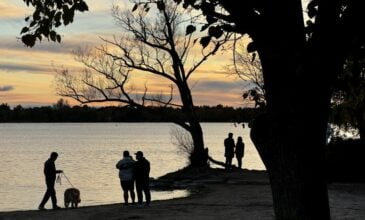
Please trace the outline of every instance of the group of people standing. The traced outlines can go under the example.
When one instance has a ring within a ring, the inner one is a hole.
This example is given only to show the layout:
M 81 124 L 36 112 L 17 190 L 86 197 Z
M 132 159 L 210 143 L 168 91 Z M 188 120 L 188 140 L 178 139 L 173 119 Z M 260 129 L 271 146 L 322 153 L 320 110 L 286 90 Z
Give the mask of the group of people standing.
M 135 195 L 134 188 L 136 188 L 138 202 L 139 206 L 143 204 L 143 193 L 145 197 L 145 205 L 148 207 L 151 201 L 151 196 L 149 183 L 150 163 L 143 155 L 142 151 L 135 152 L 136 160 L 131 157 L 129 151 L 123 151 L 123 158 L 116 164 L 116 168 L 119 169 L 119 176 L 124 198 L 125 205 L 129 205 L 129 196 L 130 196 L 132 204 L 135 204 Z M 56 193 L 54 187 L 56 178 L 56 174 L 64 172 L 61 170 L 56 170 L 55 163 L 58 156 L 57 152 L 52 152 L 49 159 L 44 163 L 44 172 L 47 186 L 47 190 L 39 206 L 39 210 L 45 210 L 44 206 L 51 197 L 53 209 L 61 209 L 57 204 Z M 232 160 L 234 156 L 236 156 L 239 168 L 242 168 L 242 159 L 244 155 L 244 144 L 241 136 L 237 137 L 237 142 L 236 144 L 233 138 L 233 133 L 229 133 L 227 138 L 224 141 L 226 162 L 225 163 L 227 171 L 232 168 Z
M 149 206 L 151 199 L 151 195 L 149 185 L 150 162 L 144 157 L 142 151 L 138 151 L 136 154 L 136 161 L 130 156 L 129 151 L 123 151 L 123 158 L 116 164 L 116 168 L 119 169 L 119 176 L 121 185 L 123 192 L 124 201 L 126 206 L 129 204 L 129 195 L 133 204 L 135 204 L 135 200 L 134 185 L 136 185 L 136 189 L 138 201 L 138 205 L 142 205 L 143 201 L 143 194 L 144 192 L 146 204 L 144 205 Z
M 144 193 L 146 202 L 145 206 L 149 206 L 151 199 L 151 195 L 150 191 L 149 184 L 150 162 L 143 156 L 143 152 L 141 151 L 136 152 L 136 161 L 131 157 L 128 151 L 123 151 L 123 158 L 116 164 L 116 168 L 119 169 L 119 176 L 122 189 L 123 188 L 125 205 L 128 205 L 128 193 L 129 193 L 133 204 L 135 204 L 135 200 L 134 185 L 136 185 L 137 196 L 139 205 L 142 205 L 143 201 L 143 193 Z M 64 172 L 61 170 L 56 170 L 55 162 L 58 157 L 58 152 L 52 152 L 49 159 L 44 163 L 44 172 L 46 183 L 47 189 L 43 198 L 39 206 L 39 210 L 45 210 L 45 205 L 50 198 L 51 198 L 53 209 L 61 209 L 57 204 L 56 192 L 54 187 L 56 179 L 56 175 Z
M 238 166 L 240 168 L 242 168 L 242 159 L 244 156 L 244 150 L 245 146 L 243 142 L 243 140 L 241 136 L 238 136 L 236 145 L 233 137 L 233 133 L 229 132 L 231 133 L 228 133 L 228 137 L 224 140 L 225 154 L 226 160 L 225 164 L 225 168 L 228 170 L 232 168 L 232 159 L 233 159 L 235 155 L 237 160 Z

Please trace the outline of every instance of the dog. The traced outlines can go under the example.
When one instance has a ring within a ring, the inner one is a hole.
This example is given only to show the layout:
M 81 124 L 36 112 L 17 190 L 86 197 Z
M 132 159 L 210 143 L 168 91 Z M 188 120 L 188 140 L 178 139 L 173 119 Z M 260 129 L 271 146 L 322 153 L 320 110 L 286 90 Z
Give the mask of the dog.
M 69 188 L 65 190 L 64 195 L 64 204 L 67 209 L 71 203 L 71 208 L 78 208 L 78 205 L 81 201 L 80 195 L 80 191 L 78 189 L 74 188 Z

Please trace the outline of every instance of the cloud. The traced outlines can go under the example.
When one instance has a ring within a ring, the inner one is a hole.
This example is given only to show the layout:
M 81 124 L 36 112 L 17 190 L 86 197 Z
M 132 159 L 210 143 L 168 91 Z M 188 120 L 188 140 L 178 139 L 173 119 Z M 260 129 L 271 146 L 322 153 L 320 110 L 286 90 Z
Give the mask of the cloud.
M 47 73 L 49 72 L 49 68 L 42 66 L 38 67 L 38 66 L 22 64 L 0 64 L 0 70 L 2 70 L 12 72 L 22 71 L 33 72 L 43 72 Z
M 3 85 L 5 86 L 0 86 L 0 92 L 4 92 L 13 90 L 15 88 L 11 85 Z
M 218 90 L 223 91 L 227 91 L 239 89 L 242 89 L 244 83 L 242 82 L 244 81 L 218 81 L 207 80 L 203 81 L 198 81 L 194 87 L 193 91 L 194 90 L 198 90 L 201 91 L 212 90 L 216 91 Z

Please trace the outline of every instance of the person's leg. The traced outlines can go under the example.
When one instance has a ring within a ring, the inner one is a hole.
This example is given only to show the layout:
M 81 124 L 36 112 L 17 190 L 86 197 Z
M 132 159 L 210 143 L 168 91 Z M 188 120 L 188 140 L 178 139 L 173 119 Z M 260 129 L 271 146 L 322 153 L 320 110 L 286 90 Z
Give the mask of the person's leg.
M 135 196 L 134 189 L 131 189 L 130 192 L 130 196 L 133 204 L 135 204 Z
M 56 209 L 60 208 L 57 204 L 56 192 L 54 188 L 54 186 L 50 191 L 52 203 L 53 208 Z
M 54 204 L 54 193 L 55 195 L 54 188 L 54 180 L 52 179 L 47 179 L 46 177 L 46 182 L 47 190 L 42 200 L 40 206 L 39 204 L 39 209 L 43 209 L 45 204 L 47 203 L 50 197 L 51 197 L 52 201 L 52 204 Z
M 242 158 L 238 157 L 237 159 L 238 163 L 238 167 L 241 168 L 242 166 Z
M 123 191 L 124 201 L 127 206 L 128 204 L 128 191 L 126 190 Z
M 121 181 L 121 185 L 123 192 L 124 204 L 127 205 L 128 205 L 128 194 L 129 186 L 127 181 Z
M 143 190 L 142 187 L 143 187 L 141 182 L 140 181 L 136 181 L 136 187 L 138 202 L 138 204 L 142 204 L 143 200 L 143 196 L 142 191 Z
M 149 185 L 149 184 L 148 180 L 147 182 L 145 182 L 143 189 L 146 199 L 146 205 L 149 205 L 151 201 L 151 197 Z
M 39 209 L 44 209 L 45 204 L 46 204 L 49 199 L 51 195 L 51 193 L 49 189 L 47 187 L 47 189 L 41 202 L 39 206 Z
M 227 169 L 231 169 L 232 161 L 232 157 L 229 157 L 228 160 L 227 165 Z

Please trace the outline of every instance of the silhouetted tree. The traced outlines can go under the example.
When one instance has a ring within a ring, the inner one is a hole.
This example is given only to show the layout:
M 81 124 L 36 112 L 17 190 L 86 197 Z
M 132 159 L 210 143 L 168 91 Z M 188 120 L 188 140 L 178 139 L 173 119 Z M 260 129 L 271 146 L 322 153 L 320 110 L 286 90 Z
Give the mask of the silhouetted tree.
M 42 41 L 44 38 L 56 42 L 61 42 L 61 35 L 56 32 L 56 28 L 62 25 L 66 26 L 67 25 L 73 22 L 74 16 L 77 11 L 83 12 L 88 10 L 87 4 L 82 0 L 23 0 L 27 6 L 31 6 L 35 8 L 33 14 L 26 17 L 25 20 L 28 23 L 27 26 L 23 27 L 20 33 L 22 42 L 26 45 L 32 47 L 34 46 L 37 40 Z
M 358 134 L 360 135 L 360 139 L 365 143 L 365 55 L 363 51 L 362 53 L 355 56 L 348 57 L 344 66 L 344 71 L 340 74 L 336 80 L 334 93 L 332 97 L 332 103 L 331 122 L 339 126 L 339 128 L 347 130 L 354 128 L 358 129 Z
M 242 96 L 244 100 L 254 101 L 256 107 L 265 108 L 266 104 L 265 96 L 264 81 L 263 77 L 261 64 L 260 60 L 256 57 L 258 53 L 248 53 L 246 49 L 245 42 L 247 42 L 247 39 L 242 37 L 234 39 L 233 50 L 233 55 L 232 64 L 228 65 L 228 69 L 230 73 L 234 73 L 241 79 L 246 82 Z
M 215 40 L 212 47 L 208 46 L 202 50 L 200 55 L 194 55 L 190 52 L 196 40 L 192 24 L 196 18 L 192 15 L 184 13 L 181 7 L 173 2 L 164 1 L 148 1 L 142 4 L 136 4 L 132 12 L 128 10 L 120 10 L 116 5 L 113 9 L 113 15 L 118 23 L 125 33 L 120 39 L 116 37 L 112 40 L 103 39 L 106 44 L 93 51 L 77 51 L 77 58 L 85 67 L 83 76 L 79 77 L 64 69 L 58 76 L 58 92 L 61 96 L 73 98 L 81 103 L 110 102 L 117 102 L 137 108 L 142 108 L 149 105 L 170 106 L 181 109 L 184 117 L 177 118 L 174 122 L 190 132 L 194 147 L 190 160 L 191 165 L 195 167 L 206 166 L 208 156 L 204 146 L 203 134 L 201 126 L 195 111 L 193 100 L 189 84 L 189 79 L 196 69 L 218 50 L 220 42 Z M 128 81 L 132 77 L 142 72 L 158 77 L 170 83 L 170 94 L 153 94 L 148 91 L 147 84 L 143 93 L 135 96 L 138 92 L 129 86 Z M 180 100 L 175 103 L 173 99 L 173 88 L 177 88 Z M 151 7 L 156 13 L 147 13 Z
M 256 119 L 251 130 L 251 136 L 269 173 L 274 201 L 276 219 L 330 219 L 325 168 L 325 147 L 326 131 L 329 115 L 331 92 L 335 79 L 342 70 L 346 57 L 364 47 L 365 37 L 364 33 L 365 17 L 364 2 L 354 0 L 316 0 L 310 1 L 307 8 L 309 19 L 305 25 L 301 0 L 269 1 L 260 0 L 244 1 L 220 0 L 175 0 L 187 7 L 198 9 L 206 16 L 207 24 L 212 31 L 208 37 L 213 38 L 215 33 L 223 31 L 249 35 L 252 41 L 247 47 L 248 52 L 257 51 L 262 65 L 267 106 L 267 112 Z
M 11 113 L 12 113 L 10 108 L 8 104 L 6 103 L 2 103 L 0 106 L 0 122 L 5 122 L 10 120 L 12 116 L 11 117 Z

